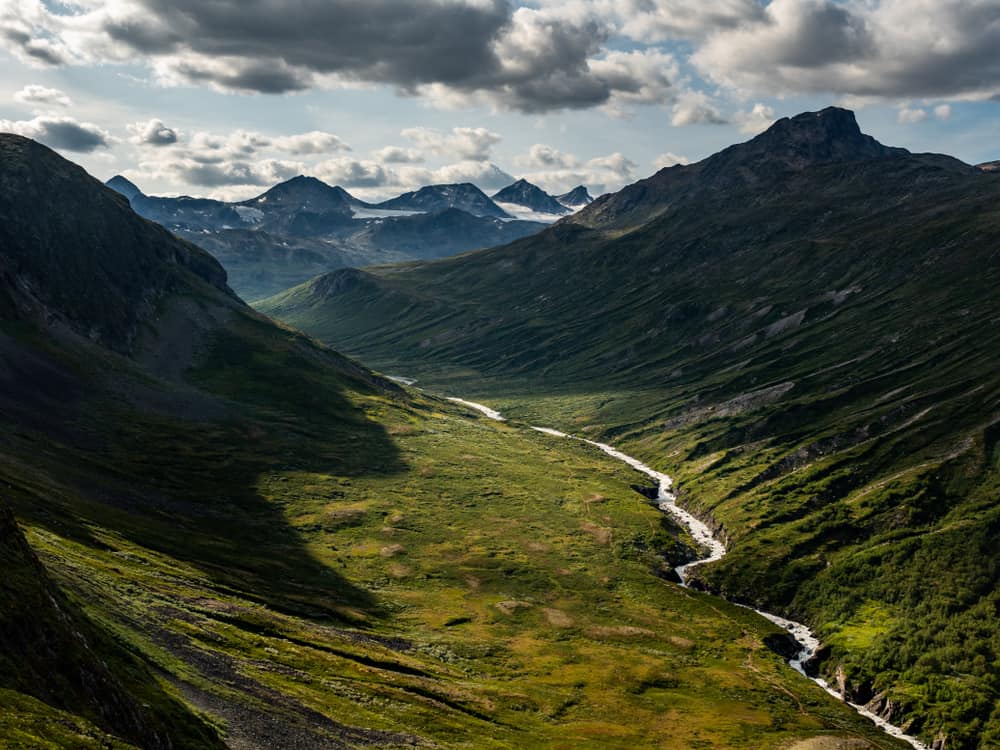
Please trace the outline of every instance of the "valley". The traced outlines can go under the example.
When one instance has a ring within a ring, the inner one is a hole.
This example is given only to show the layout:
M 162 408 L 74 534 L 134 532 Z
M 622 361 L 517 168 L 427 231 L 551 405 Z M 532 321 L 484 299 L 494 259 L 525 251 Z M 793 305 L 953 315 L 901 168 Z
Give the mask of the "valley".
M 997 638 L 995 620 L 997 553 L 998 413 L 996 284 L 1000 185 L 993 174 L 947 157 L 887 147 L 860 132 L 852 113 L 832 108 L 779 121 L 763 134 L 693 165 L 671 167 L 604 199 L 538 235 L 492 251 L 430 263 L 336 272 L 261 302 L 257 307 L 387 372 L 404 372 L 426 388 L 488 403 L 512 418 L 611 443 L 676 478 L 681 505 L 712 524 L 731 551 L 724 560 L 696 571 L 702 584 L 724 596 L 807 623 L 822 639 L 820 674 L 849 697 L 938 747 L 990 747 L 998 732 Z
M 783 631 L 742 608 L 670 583 L 673 568 L 699 555 L 685 533 L 650 502 L 636 472 L 594 449 L 481 418 L 466 407 L 400 387 L 319 343 L 250 310 L 228 288 L 223 268 L 204 252 L 135 215 L 121 198 L 57 155 L 28 139 L 0 138 L 2 364 L 0 480 L 2 490 L 0 613 L 0 745 L 11 747 L 221 748 L 440 747 L 687 747 L 776 748 L 811 740 L 885 749 L 899 745 L 790 668 L 771 647 L 786 640 Z M 71 225 L 49 219 L 48 200 L 74 213 Z
M 1000 0 L 262 0 L 0 0 L 0 750 L 1000 750 Z

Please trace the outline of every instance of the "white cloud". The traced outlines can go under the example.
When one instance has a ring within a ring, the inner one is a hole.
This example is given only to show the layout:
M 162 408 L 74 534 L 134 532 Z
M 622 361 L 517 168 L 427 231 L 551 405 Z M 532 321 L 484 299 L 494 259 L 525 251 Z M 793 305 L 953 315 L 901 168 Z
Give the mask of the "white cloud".
M 272 159 L 260 159 L 252 161 L 235 160 L 208 162 L 183 157 L 152 160 L 140 162 L 139 169 L 132 172 L 138 180 L 162 179 L 177 183 L 209 188 L 217 188 L 240 186 L 270 186 L 302 173 L 306 166 L 301 163 Z
M 653 166 L 657 170 L 677 165 L 686 165 L 691 162 L 687 157 L 673 153 L 668 151 L 656 157 L 653 162 Z
M 773 108 L 767 105 L 758 102 L 748 111 L 740 111 L 735 114 L 734 119 L 738 123 L 740 131 L 745 134 L 754 135 L 764 131 L 773 124 L 776 118 L 776 114 Z
M 545 144 L 534 144 L 529 149 L 527 153 L 516 156 L 513 161 L 518 167 L 531 170 L 562 169 L 572 169 L 579 166 L 580 160 L 575 156 L 561 151 Z
M 947 104 L 942 104 L 935 107 L 934 111 L 935 117 L 940 120 L 947 120 L 951 118 L 952 112 L 952 107 Z
M 374 161 L 358 160 L 347 157 L 336 157 L 316 164 L 307 172 L 326 182 L 348 188 L 362 187 L 367 188 L 382 187 L 394 181 L 394 175 L 382 165 Z
M 915 108 L 903 107 L 898 111 L 897 118 L 898 122 L 902 124 L 913 124 L 921 122 L 927 119 L 928 115 L 927 111 L 921 108 Z
M 377 161 L 389 164 L 411 164 L 422 163 L 424 159 L 420 152 L 414 149 L 407 149 L 395 146 L 387 146 L 373 152 L 373 156 Z
M 450 159 L 469 161 L 487 161 L 491 156 L 494 146 L 503 139 L 500 135 L 485 128 L 457 127 L 448 132 L 422 127 L 401 130 L 401 135 L 410 140 L 420 149 L 426 152 Z
M 295 155 L 322 154 L 340 151 L 350 151 L 351 149 L 341 138 L 331 133 L 320 131 L 311 131 L 306 133 L 277 137 L 272 140 L 273 147 L 281 151 Z
M 14 99 L 19 102 L 36 106 L 40 105 L 54 107 L 70 107 L 73 103 L 69 96 L 60 90 L 39 85 L 28 85 L 14 94 Z
M 547 168 L 543 165 L 522 175 L 526 179 L 552 194 L 560 194 L 582 184 L 588 187 L 592 193 L 597 194 L 616 190 L 636 180 L 637 164 L 619 152 L 586 160 L 567 154 L 562 155 L 563 163 L 571 166 L 558 166 L 554 164 Z
M 728 122 L 720 113 L 717 107 L 707 95 L 702 92 L 692 91 L 686 91 L 678 97 L 672 111 L 671 123 L 676 127 L 698 124 L 723 124 Z
M 25 121 L 0 120 L 0 131 L 15 133 L 38 141 L 52 148 L 84 153 L 89 153 L 101 148 L 108 148 L 115 139 L 107 131 L 92 123 L 81 122 L 71 117 L 42 116 Z

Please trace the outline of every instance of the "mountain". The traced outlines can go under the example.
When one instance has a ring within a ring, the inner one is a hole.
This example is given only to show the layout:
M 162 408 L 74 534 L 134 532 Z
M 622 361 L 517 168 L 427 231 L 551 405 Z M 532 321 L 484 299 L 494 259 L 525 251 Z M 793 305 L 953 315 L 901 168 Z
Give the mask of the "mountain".
M 106 186 L 116 191 L 130 201 L 135 197 L 143 195 L 142 191 L 133 183 L 121 175 L 117 175 L 106 182 Z
M 685 505 L 713 522 L 730 544 L 726 558 L 699 571 L 702 585 L 732 598 L 774 608 L 811 623 L 826 644 L 817 668 L 832 684 L 940 748 L 990 748 L 1000 732 L 1000 674 L 992 665 L 1000 652 L 997 628 L 981 626 L 1000 605 L 1000 503 L 1000 328 L 1000 255 L 1000 181 L 951 157 L 887 147 L 862 133 L 850 111 L 833 108 L 778 121 L 765 133 L 696 164 L 671 167 L 593 204 L 536 235 L 504 247 L 434 262 L 327 275 L 261 303 L 258 308 L 370 363 L 418 378 L 423 386 L 503 406 L 511 416 L 615 442 L 676 477 Z
M 496 218 L 511 218 L 477 187 L 469 182 L 459 184 L 426 186 L 416 191 L 406 193 L 396 198 L 377 204 L 380 209 L 428 212 L 436 212 L 451 208 L 457 208 L 475 216 L 486 216 Z
M 569 213 L 569 209 L 550 195 L 531 183 L 522 178 L 492 196 L 493 202 L 511 204 L 529 209 L 537 213 L 559 215 Z
M 17 136 L 0 136 L 0 695 L 0 745 L 13 747 L 218 750 L 228 748 L 547 748 L 590 742 L 615 749 L 642 746 L 777 748 L 815 739 L 870 748 L 898 745 L 796 673 L 768 645 L 787 641 L 780 629 L 745 609 L 680 588 L 663 578 L 696 552 L 683 531 L 632 487 L 640 475 L 587 445 L 476 417 L 468 407 L 406 390 L 312 340 L 253 312 L 228 289 L 225 273 L 210 255 L 136 215 L 123 198 L 47 148 Z M 352 271 L 333 280 L 346 287 L 368 275 Z M 683 705 L 684 721 L 662 720 Z
M 225 265 L 232 287 L 244 298 L 255 301 L 333 269 L 437 257 L 505 243 L 541 230 L 543 224 L 531 221 L 509 221 L 510 226 L 500 227 L 496 215 L 507 216 L 482 194 L 469 193 L 460 185 L 449 197 L 435 188 L 415 202 L 427 207 L 402 210 L 375 206 L 360 200 L 339 186 L 330 186 L 313 177 L 299 176 L 275 186 L 255 198 L 236 203 L 187 197 L 174 198 L 148 196 L 125 178 L 117 175 L 105 184 L 128 198 L 133 209 L 142 216 L 161 224 L 176 235 L 207 250 Z M 450 201 L 471 210 L 461 220 L 445 219 L 455 231 L 447 231 L 439 218 L 412 218 L 414 214 L 441 214 Z
M 576 210 L 592 203 L 594 199 L 585 186 L 579 185 L 567 193 L 556 197 L 556 200 L 561 204 L 573 210 Z
M 987 162 L 977 165 L 978 169 L 985 172 L 1000 172 L 1000 160 L 996 161 Z

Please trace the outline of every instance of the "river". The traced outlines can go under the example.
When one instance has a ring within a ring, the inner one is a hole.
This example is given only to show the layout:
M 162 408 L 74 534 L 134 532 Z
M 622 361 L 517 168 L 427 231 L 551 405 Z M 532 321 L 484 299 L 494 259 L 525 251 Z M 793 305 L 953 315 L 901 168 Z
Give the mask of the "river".
M 708 525 L 677 505 L 671 477 L 655 469 L 609 445 L 545 427 L 529 426 L 531 430 L 559 438 L 577 440 L 595 447 L 656 481 L 658 489 L 657 502 L 659 510 L 669 514 L 686 528 L 692 537 L 707 553 L 704 557 L 676 568 L 682 585 L 686 587 L 691 568 L 719 560 L 726 555 L 726 546 L 715 537 Z M 918 750 L 932 750 L 929 746 L 860 705 L 849 702 L 823 679 L 806 675 L 805 663 L 814 656 L 820 645 L 819 639 L 806 625 L 754 608 L 756 613 L 788 632 L 800 646 L 800 652 L 788 662 L 797 671 L 812 680 L 837 699 L 845 702 L 861 715 L 871 720 L 885 733 L 905 742 Z M 448 398 L 447 400 L 475 409 L 490 419 L 498 421 L 506 421 L 500 412 L 482 404 L 457 398 Z

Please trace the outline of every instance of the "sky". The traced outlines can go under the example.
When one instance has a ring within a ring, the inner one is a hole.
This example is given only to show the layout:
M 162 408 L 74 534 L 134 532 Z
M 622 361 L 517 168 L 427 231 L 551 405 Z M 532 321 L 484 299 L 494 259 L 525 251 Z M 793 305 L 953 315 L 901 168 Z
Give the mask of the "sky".
M 313 175 L 369 200 L 386 198 L 425 184 L 471 181 L 491 193 L 522 176 L 556 195 L 584 183 L 595 194 L 616 190 L 665 166 L 698 160 L 764 130 L 774 119 L 835 104 L 855 109 L 862 129 L 889 145 L 951 154 L 972 164 L 1000 158 L 1000 0 L 355 0 L 0 0 L 0 128 L 45 142 L 101 179 L 122 173 L 149 194 L 249 198 L 296 174 Z

